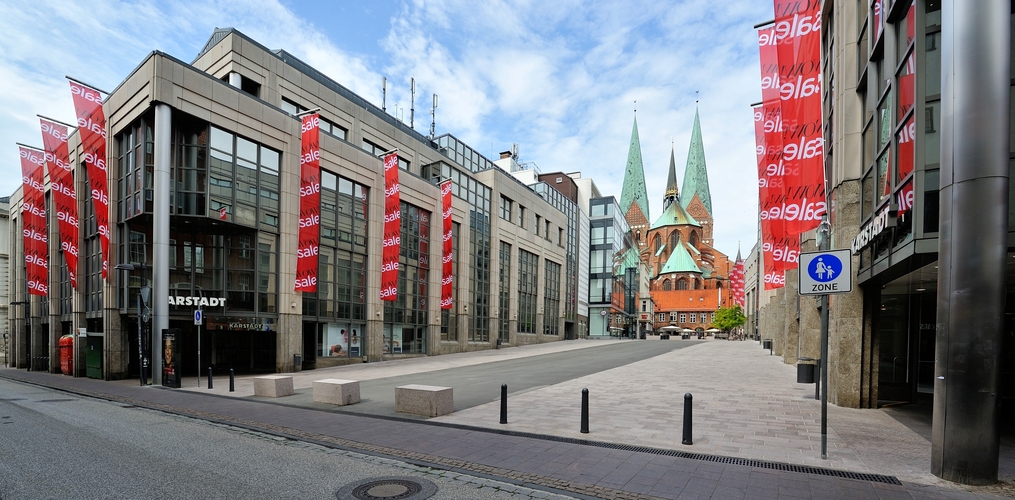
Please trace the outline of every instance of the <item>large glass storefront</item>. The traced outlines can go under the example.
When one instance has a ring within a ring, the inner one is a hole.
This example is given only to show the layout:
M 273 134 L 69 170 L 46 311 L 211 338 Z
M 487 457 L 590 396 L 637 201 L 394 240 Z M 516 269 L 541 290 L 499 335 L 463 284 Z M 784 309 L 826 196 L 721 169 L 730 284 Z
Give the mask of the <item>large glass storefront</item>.
M 172 119 L 169 263 L 169 304 L 149 303 L 149 307 L 168 307 L 170 328 L 180 329 L 178 352 L 184 375 L 203 374 L 207 367 L 245 372 L 274 372 L 277 340 L 279 193 L 280 152 L 175 110 Z M 115 278 L 119 284 L 118 303 L 125 317 L 124 326 L 136 330 L 139 291 L 152 283 L 153 139 L 152 113 L 147 114 L 116 135 L 118 172 L 117 201 L 120 259 L 136 268 Z M 141 328 L 150 352 L 151 325 L 144 321 Z M 204 324 L 194 325 L 195 310 L 202 309 Z M 138 349 L 131 349 L 129 366 L 137 366 Z M 134 344 L 136 335 L 127 334 Z

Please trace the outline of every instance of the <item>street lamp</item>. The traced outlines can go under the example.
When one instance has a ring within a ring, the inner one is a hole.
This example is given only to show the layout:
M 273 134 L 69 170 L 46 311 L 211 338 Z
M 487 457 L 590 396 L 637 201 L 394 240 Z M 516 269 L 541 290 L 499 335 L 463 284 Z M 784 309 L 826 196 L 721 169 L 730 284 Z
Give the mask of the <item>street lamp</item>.
M 138 313 L 137 317 L 138 327 L 139 359 L 139 375 L 141 387 L 147 385 L 145 373 L 145 369 L 148 365 L 148 361 L 144 354 L 143 329 L 143 324 L 150 320 L 151 310 L 148 304 L 151 294 L 151 287 L 144 285 L 139 289 L 138 300 Z M 145 281 L 147 265 L 144 262 L 136 266 L 130 263 L 119 263 L 113 269 L 132 272 L 136 269 L 140 270 L 142 274 L 142 280 Z

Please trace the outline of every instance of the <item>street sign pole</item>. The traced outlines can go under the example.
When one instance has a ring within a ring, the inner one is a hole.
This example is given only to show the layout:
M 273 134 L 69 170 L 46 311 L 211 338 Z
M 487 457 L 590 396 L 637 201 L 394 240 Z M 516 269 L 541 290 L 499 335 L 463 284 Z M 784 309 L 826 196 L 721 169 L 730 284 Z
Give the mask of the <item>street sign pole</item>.
M 198 359 L 197 368 L 197 381 L 198 387 L 201 387 L 201 327 L 203 323 L 203 312 L 199 305 L 194 313 L 194 322 L 197 327 L 197 355 Z
M 821 386 L 821 459 L 827 459 L 827 413 L 828 391 L 828 339 L 829 297 L 827 293 L 821 295 L 821 322 L 820 345 L 820 367 L 819 382 Z M 830 244 L 830 225 L 825 214 L 817 231 L 817 241 L 820 251 L 828 251 Z M 839 274 L 847 276 L 851 283 L 851 272 Z
M 828 390 L 829 294 L 848 293 L 852 291 L 852 261 L 849 249 L 830 250 L 830 226 L 826 215 L 817 229 L 817 242 L 819 250 L 815 252 L 808 252 L 799 254 L 799 295 L 820 295 L 821 330 L 820 335 L 819 381 L 821 404 L 821 459 L 827 459 L 827 412 Z

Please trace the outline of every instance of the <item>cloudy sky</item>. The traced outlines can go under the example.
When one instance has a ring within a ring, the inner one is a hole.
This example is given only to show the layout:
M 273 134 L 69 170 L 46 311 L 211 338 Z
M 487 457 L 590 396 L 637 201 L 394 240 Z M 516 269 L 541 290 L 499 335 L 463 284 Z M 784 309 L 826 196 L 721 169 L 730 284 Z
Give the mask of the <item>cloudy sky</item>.
M 682 180 L 695 109 L 699 110 L 715 220 L 715 247 L 734 257 L 739 245 L 746 256 L 756 239 L 757 190 L 751 103 L 761 100 L 755 24 L 772 19 L 772 0 L 626 0 L 580 1 L 373 0 L 369 2 L 238 0 L 184 1 L 6 0 L 0 7 L 0 130 L 8 145 L 0 150 L 0 194 L 13 193 L 21 182 L 16 142 L 41 146 L 37 113 L 70 123 L 75 120 L 66 74 L 105 90 L 113 89 L 154 49 L 187 61 L 192 61 L 216 27 L 234 27 L 270 48 L 287 50 L 379 106 L 382 77 L 388 80 L 387 110 L 409 122 L 411 77 L 416 81 L 415 129 L 428 132 L 430 94 L 437 93 L 436 133 L 452 133 L 490 158 L 518 143 L 521 162 L 534 162 L 543 172 L 578 172 L 593 179 L 603 194 L 619 197 L 636 106 L 652 220 L 659 215 L 672 143 L 679 176 Z

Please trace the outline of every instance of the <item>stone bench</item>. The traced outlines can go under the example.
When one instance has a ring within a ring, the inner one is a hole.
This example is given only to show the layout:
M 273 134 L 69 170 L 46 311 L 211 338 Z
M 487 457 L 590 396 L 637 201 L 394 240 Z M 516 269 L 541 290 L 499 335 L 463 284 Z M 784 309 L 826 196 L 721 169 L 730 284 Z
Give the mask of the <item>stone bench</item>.
M 262 376 L 254 377 L 254 395 L 266 397 L 280 397 L 292 395 L 294 393 L 292 376 L 277 375 Z
M 452 413 L 454 409 L 452 388 L 412 384 L 404 386 L 396 387 L 395 399 L 396 411 L 433 417 Z
M 312 381 L 313 395 L 313 400 L 316 402 L 338 405 L 348 405 L 360 402 L 360 392 L 359 381 L 336 379 L 324 379 Z

